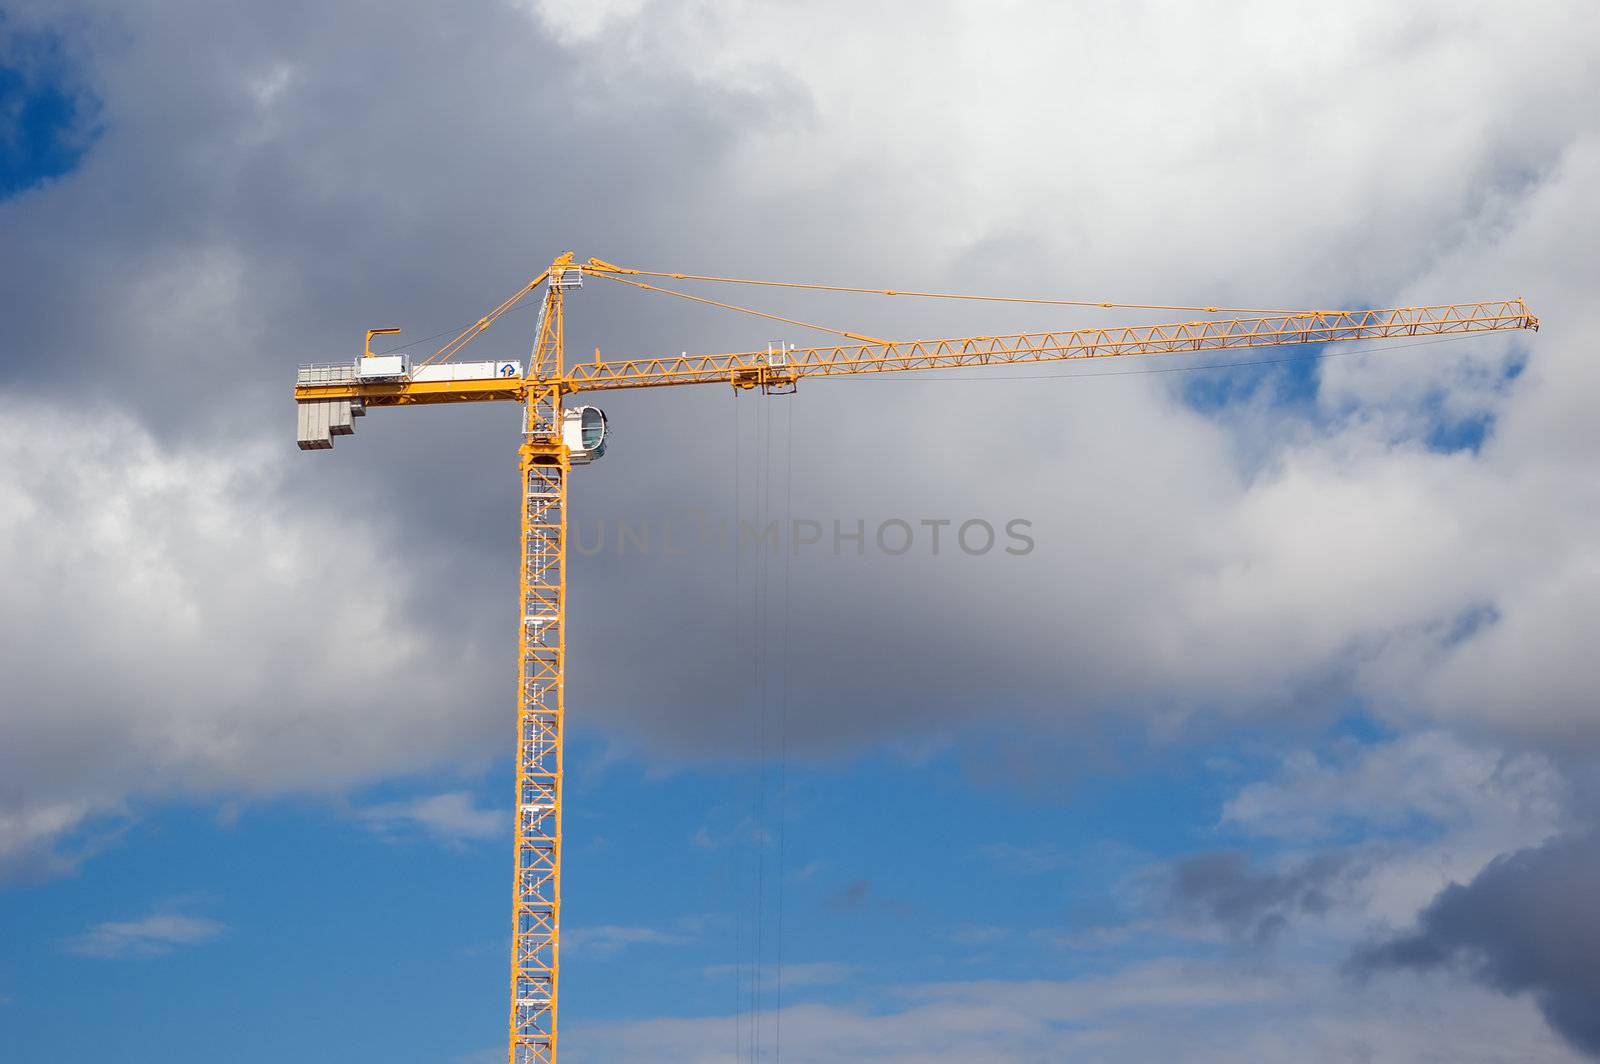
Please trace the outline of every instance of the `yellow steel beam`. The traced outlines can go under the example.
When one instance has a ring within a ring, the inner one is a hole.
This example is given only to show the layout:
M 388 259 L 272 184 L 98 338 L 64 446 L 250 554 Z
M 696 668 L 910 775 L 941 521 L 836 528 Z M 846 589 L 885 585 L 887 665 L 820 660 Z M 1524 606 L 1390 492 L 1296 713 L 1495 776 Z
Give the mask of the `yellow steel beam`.
M 509 1064 L 554 1064 L 557 1052 L 563 791 L 565 574 L 569 461 L 561 444 L 530 437 L 521 449 L 522 507 L 522 556 L 519 639 L 519 703 L 517 721 L 516 788 L 512 944 L 510 978 Z
M 518 716 L 517 720 L 516 811 L 508 1064 L 556 1064 L 557 1050 L 562 847 L 567 506 L 570 456 L 562 440 L 561 390 L 557 384 L 547 383 L 528 388 L 520 466 L 522 487 Z M 564 334 L 561 287 L 548 287 L 534 348 L 532 372 L 548 379 L 560 377 Z
M 338 400 L 362 401 L 369 406 L 416 405 L 497 400 L 520 401 L 525 397 L 526 382 L 518 378 L 486 378 L 479 380 L 413 382 L 348 382 L 296 386 L 294 394 L 297 401 Z
M 1538 322 L 1521 299 L 1490 302 L 1357 311 L 1312 311 L 1263 317 L 1201 320 L 1193 322 L 886 343 L 794 348 L 781 353 L 758 351 L 576 363 L 567 370 L 566 385 L 572 392 L 719 382 L 749 387 L 791 383 L 802 377 L 987 366 L 1100 357 L 1177 353 L 1538 328 Z

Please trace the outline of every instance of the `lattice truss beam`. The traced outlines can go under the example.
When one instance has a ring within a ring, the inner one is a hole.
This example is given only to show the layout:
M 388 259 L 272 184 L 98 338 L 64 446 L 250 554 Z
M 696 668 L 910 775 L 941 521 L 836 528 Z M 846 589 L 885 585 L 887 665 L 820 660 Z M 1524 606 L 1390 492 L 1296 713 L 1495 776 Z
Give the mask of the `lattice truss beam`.
M 1083 358 L 1176 353 L 1468 333 L 1537 326 L 1537 322 L 1521 299 L 1508 301 L 1355 311 L 1312 311 L 1263 317 L 1203 320 L 1191 322 L 884 343 L 853 344 L 730 353 L 584 362 L 569 367 L 567 376 L 574 392 L 718 382 L 751 385 L 783 383 L 804 377 L 1002 365 Z
M 530 441 L 523 448 L 522 572 L 519 700 L 516 771 L 517 802 L 510 1037 L 512 1064 L 546 1064 L 555 1060 L 559 938 L 564 700 L 564 648 L 567 464 L 559 450 Z
M 522 481 L 519 706 L 517 730 L 515 844 L 509 1064 L 552 1064 L 556 1061 L 561 884 L 567 504 L 570 457 L 561 437 L 561 399 L 559 387 L 536 385 L 527 389 L 519 467 Z M 529 375 L 546 380 L 559 377 L 564 323 L 561 286 L 553 284 L 547 291 L 536 335 Z

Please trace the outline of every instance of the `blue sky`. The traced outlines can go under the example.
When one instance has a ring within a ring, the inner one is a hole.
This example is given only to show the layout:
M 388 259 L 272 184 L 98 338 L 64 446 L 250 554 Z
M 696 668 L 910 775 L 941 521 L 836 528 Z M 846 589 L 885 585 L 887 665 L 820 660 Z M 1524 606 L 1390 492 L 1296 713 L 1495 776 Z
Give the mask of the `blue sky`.
M 113 1037 L 135 1060 L 212 1060 L 238 1029 L 241 1000 L 253 1016 L 295 1019 L 251 1026 L 230 1060 L 337 1060 L 376 1051 L 401 1060 L 450 1060 L 476 1049 L 501 1022 L 506 936 L 506 831 L 464 838 L 404 824 L 376 827 L 356 810 L 420 791 L 465 792 L 476 806 L 494 810 L 511 786 L 507 765 L 476 779 L 407 780 L 336 804 L 306 799 L 234 812 L 152 806 L 106 838 L 84 873 L 13 891 L 3 914 L 10 1060 L 70 1059 Z M 784 810 L 783 965 L 799 974 L 786 999 L 861 1006 L 877 988 L 932 979 L 1064 979 L 1108 970 L 1171 943 L 1134 941 L 1083 950 L 1040 939 L 1038 931 L 1087 932 L 1131 919 L 1135 877 L 1179 853 L 1251 844 L 1217 825 L 1221 802 L 1238 784 L 1238 738 L 1197 747 L 1128 750 L 1124 766 L 1103 768 L 1063 759 L 1061 778 L 1012 787 L 948 752 L 917 759 L 879 754 L 827 769 L 790 766 Z M 653 1014 L 726 1015 L 757 917 L 767 920 L 765 968 L 773 979 L 779 892 L 776 844 L 766 847 L 768 890 L 759 902 L 752 883 L 760 850 L 750 841 L 755 771 L 748 768 L 651 774 L 632 760 L 611 760 L 593 739 L 575 743 L 569 800 L 564 1011 L 576 1053 L 589 1025 Z M 169 913 L 208 923 L 192 944 L 129 936 L 86 941 L 98 914 L 138 920 Z M 87 984 L 99 1002 L 87 1022 L 80 1003 Z
M 582 5 L 532 0 L 446 16 L 422 4 L 374 26 L 357 9 L 203 6 L 110 14 L 17 4 L 0 17 L 0 284 L 16 295 L 0 368 L 0 776 L 0 1059 L 41 1064 L 110 1052 L 128 1062 L 382 1059 L 460 1064 L 502 1059 L 509 929 L 513 420 L 506 411 L 376 412 L 332 456 L 294 453 L 284 427 L 289 373 L 380 321 L 418 337 L 466 320 L 566 245 L 624 262 L 876 285 L 1277 306 L 1529 296 L 1546 331 L 1366 353 L 1335 347 L 1186 357 L 999 382 L 819 382 L 781 401 L 688 391 L 607 399 L 617 440 L 575 487 L 576 520 L 611 529 L 681 515 L 1028 519 L 1039 549 L 1025 556 L 735 558 L 701 543 L 683 559 L 604 552 L 574 559 L 562 982 L 563 1059 L 581 1062 L 1323 1060 L 1579 1061 L 1600 1054 L 1600 1037 L 1549 1002 L 1592 999 L 1589 968 L 1526 943 L 1585 943 L 1595 803 L 1592 625 L 1597 610 L 1591 313 L 1597 126 L 1575 107 L 1600 68 L 1557 5 L 1502 33 L 1492 8 L 1333 16 L 1294 70 L 1263 59 L 1263 43 L 1302 27 L 1270 5 L 1213 22 L 1173 11 L 1160 27 L 1070 4 L 981 17 L 963 3 L 793 16 L 712 4 L 695 20 L 649 0 Z M 730 349 L 748 329 L 589 284 L 572 301 L 572 350 Z M 1062 323 L 773 295 L 778 312 L 927 335 Z M 482 354 L 519 355 L 532 315 L 515 315 Z M 1091 34 L 1102 45 L 1064 72 L 1058 50 Z M 848 24 L 872 71 L 825 29 Z M 1362 130 L 1330 152 L 1316 129 Z M 445 53 L 455 77 L 420 77 Z
M 7 35 L 7 63 L 0 67 L 0 112 L 6 115 L 5 139 L 0 155 L 0 196 L 16 195 L 40 183 L 72 170 L 93 136 L 92 110 L 70 81 L 70 66 L 61 51 L 59 39 L 51 35 L 22 33 Z

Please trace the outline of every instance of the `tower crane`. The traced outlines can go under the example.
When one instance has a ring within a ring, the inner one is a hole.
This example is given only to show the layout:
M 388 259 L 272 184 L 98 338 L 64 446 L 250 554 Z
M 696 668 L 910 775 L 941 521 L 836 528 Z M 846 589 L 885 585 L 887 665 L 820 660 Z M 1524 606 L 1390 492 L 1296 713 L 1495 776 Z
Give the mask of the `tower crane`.
M 1384 309 L 1250 312 L 1247 316 L 1205 318 L 1179 323 L 894 342 L 829 328 L 844 342 L 811 348 L 771 342 L 764 350 L 615 359 L 566 360 L 563 300 L 589 276 L 810 328 L 806 323 L 658 286 L 643 277 L 889 295 L 945 295 L 952 299 L 1222 313 L 1227 309 L 904 292 L 635 270 L 593 258 L 579 264 L 569 251 L 502 303 L 425 359 L 372 351 L 372 338 L 397 329 L 369 329 L 363 354 L 349 363 L 302 367 L 297 375 L 298 446 L 310 450 L 330 448 L 368 408 L 487 401 L 516 402 L 525 408 L 520 446 L 521 544 L 513 912 L 508 1061 L 512 1064 L 554 1064 L 557 1052 L 561 875 L 568 477 L 574 467 L 592 463 L 606 452 L 607 420 L 597 407 L 568 403 L 576 395 L 609 390 L 717 383 L 768 394 L 791 393 L 801 378 L 1314 344 L 1539 328 L 1522 299 Z M 457 361 L 453 357 L 501 316 L 543 287 L 542 306 L 529 361 Z

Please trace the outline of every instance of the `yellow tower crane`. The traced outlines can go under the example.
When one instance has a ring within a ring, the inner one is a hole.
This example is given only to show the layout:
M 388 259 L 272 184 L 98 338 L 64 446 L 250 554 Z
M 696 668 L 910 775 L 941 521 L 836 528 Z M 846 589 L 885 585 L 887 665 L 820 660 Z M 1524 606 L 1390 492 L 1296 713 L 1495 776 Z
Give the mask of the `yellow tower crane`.
M 521 510 L 520 645 L 517 727 L 515 844 L 509 1042 L 509 1064 L 550 1064 L 556 1060 L 561 883 L 567 516 L 567 479 L 572 467 L 595 461 L 606 449 L 606 419 L 596 407 L 567 405 L 568 397 L 585 392 L 718 382 L 769 394 L 791 392 L 801 378 L 1324 343 L 1539 328 L 1522 299 L 1387 309 L 1245 312 L 1213 307 L 1187 307 L 924 293 L 776 282 L 630 269 L 592 258 L 579 265 L 569 251 L 508 299 L 424 360 L 371 352 L 372 337 L 399 330 L 369 329 L 364 353 L 352 362 L 300 369 L 295 388 L 301 449 L 327 449 L 367 408 L 496 400 L 522 403 L 525 411 L 520 453 Z M 891 342 L 653 286 L 644 277 L 889 295 L 912 295 L 1002 302 L 1250 314 L 1165 324 Z M 564 357 L 563 300 L 587 275 L 838 335 L 849 343 L 801 348 L 778 342 L 756 351 L 611 360 L 600 357 L 569 364 Z M 450 361 L 453 355 L 541 285 L 545 288 L 530 363 Z

